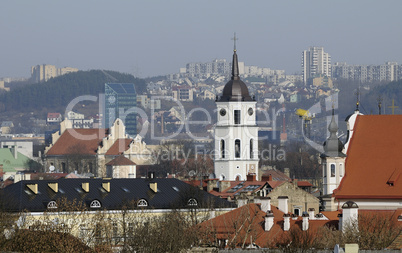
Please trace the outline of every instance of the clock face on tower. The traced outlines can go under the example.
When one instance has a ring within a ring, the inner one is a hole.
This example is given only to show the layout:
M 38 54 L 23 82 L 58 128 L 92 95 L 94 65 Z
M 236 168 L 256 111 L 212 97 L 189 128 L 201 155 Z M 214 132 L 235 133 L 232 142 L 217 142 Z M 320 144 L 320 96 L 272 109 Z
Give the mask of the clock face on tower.
M 226 114 L 226 110 L 225 109 L 221 109 L 220 111 L 220 115 L 223 116 L 227 115 Z
M 248 114 L 251 116 L 253 113 L 253 109 L 250 107 L 248 110 Z

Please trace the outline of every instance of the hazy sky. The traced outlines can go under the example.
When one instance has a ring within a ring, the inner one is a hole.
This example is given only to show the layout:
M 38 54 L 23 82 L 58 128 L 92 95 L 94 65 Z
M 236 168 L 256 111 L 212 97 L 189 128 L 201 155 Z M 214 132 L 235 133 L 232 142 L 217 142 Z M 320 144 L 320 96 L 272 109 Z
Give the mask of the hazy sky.
M 352 64 L 381 64 L 387 61 L 396 61 L 402 65 L 402 0 L 384 1 L 350 0 L 325 1 L 255 0 L 246 1 L 226 0 L 195 1 L 191 0 L 178 1 L 174 0 L 146 1 L 122 0 L 72 0 L 66 1 L 44 0 L 0 0 L 0 77 L 30 77 L 30 66 L 41 64 L 52 64 L 59 67 L 70 66 L 83 70 L 94 69 L 116 70 L 142 77 L 175 73 L 188 62 L 207 62 L 217 58 L 231 59 L 233 46 L 231 39 L 235 31 L 239 39 L 237 45 L 239 60 L 246 64 L 285 70 L 290 74 L 300 72 L 301 52 L 311 46 L 321 46 L 332 56 L 332 62 L 340 61 Z

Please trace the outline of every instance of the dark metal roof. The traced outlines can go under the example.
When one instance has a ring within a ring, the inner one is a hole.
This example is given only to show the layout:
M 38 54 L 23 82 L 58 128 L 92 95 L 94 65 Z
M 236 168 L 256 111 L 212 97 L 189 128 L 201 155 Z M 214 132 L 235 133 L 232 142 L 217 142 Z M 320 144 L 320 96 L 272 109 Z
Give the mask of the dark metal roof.
M 225 86 L 223 90 L 223 94 L 222 95 L 218 101 L 220 102 L 233 101 L 254 101 L 254 100 L 249 94 L 248 89 L 245 83 L 241 80 L 240 81 L 239 73 L 238 60 L 236 52 L 236 50 L 234 50 L 232 66 L 232 75 L 231 79 Z
M 335 121 L 334 112 L 334 108 L 332 111 L 332 118 L 330 123 L 328 127 L 330 134 L 329 138 L 323 143 L 325 153 L 321 156 L 338 157 L 343 157 L 345 156 L 342 152 L 344 145 L 339 139 L 337 136 L 338 127 Z
M 51 201 L 59 201 L 64 198 L 70 201 L 75 201 L 86 206 L 91 211 L 90 204 L 93 200 L 98 200 L 101 204 L 101 209 L 112 210 L 119 210 L 126 206 L 131 206 L 135 209 L 138 200 L 143 199 L 148 202 L 148 206 L 144 208 L 153 209 L 188 208 L 188 200 L 192 198 L 196 199 L 199 207 L 233 207 L 232 203 L 214 196 L 177 179 L 144 179 L 140 178 L 134 179 L 87 179 L 33 180 L 20 181 L 5 188 L 1 191 L 1 197 L 6 201 L 5 205 L 7 210 L 16 212 L 25 210 L 31 212 L 41 212 L 47 210 L 47 204 Z M 37 184 L 38 188 L 37 195 L 26 186 L 30 184 Z M 49 183 L 58 183 L 58 192 L 54 192 L 49 186 Z M 152 191 L 149 183 L 157 183 L 157 192 Z M 82 183 L 89 183 L 89 191 L 85 192 L 82 187 Z M 103 183 L 110 183 L 110 192 L 106 191 L 103 187 Z

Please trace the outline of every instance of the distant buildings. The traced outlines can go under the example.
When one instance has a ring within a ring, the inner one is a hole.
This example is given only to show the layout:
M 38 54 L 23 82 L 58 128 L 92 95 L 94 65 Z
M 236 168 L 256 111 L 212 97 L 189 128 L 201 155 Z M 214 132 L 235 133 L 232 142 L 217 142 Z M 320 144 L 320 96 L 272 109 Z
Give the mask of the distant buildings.
M 57 68 L 57 67 L 53 65 L 42 64 L 42 65 L 31 66 L 31 80 L 38 83 L 48 81 L 49 79 L 69 73 L 73 72 L 77 72 L 79 70 L 76 68 L 67 67 L 61 68 Z
M 105 129 L 111 126 L 117 118 L 122 119 L 126 127 L 126 133 L 133 137 L 135 137 L 137 133 L 137 127 L 136 114 L 134 111 L 130 111 L 137 107 L 137 97 L 134 84 L 130 83 L 106 83 L 105 86 Z
M 331 56 L 327 53 L 325 53 L 323 47 L 310 47 L 309 49 L 302 52 L 302 75 L 304 84 L 308 83 L 310 79 L 315 77 L 318 75 L 323 75 L 331 78 Z
M 345 63 L 336 62 L 332 67 L 333 78 L 339 78 L 356 81 L 361 83 L 368 82 L 375 82 L 388 81 L 386 82 L 396 81 L 402 79 L 402 66 L 395 62 L 387 62 L 381 65 L 349 65 Z

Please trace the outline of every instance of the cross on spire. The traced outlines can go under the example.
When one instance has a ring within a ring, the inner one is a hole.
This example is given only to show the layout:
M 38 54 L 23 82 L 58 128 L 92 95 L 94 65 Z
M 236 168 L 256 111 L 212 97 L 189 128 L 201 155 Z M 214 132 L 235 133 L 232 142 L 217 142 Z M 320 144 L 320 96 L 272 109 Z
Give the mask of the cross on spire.
M 396 108 L 400 108 L 399 107 L 394 105 L 394 99 L 392 99 L 392 106 L 389 106 L 387 107 L 392 109 L 392 115 L 394 115 L 394 111 Z
M 239 39 L 236 37 L 236 33 L 234 33 L 234 37 L 230 39 L 234 41 L 234 51 L 236 51 L 236 41 Z

